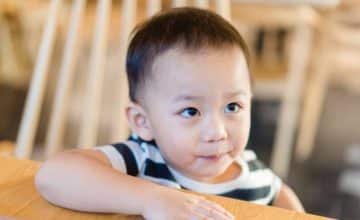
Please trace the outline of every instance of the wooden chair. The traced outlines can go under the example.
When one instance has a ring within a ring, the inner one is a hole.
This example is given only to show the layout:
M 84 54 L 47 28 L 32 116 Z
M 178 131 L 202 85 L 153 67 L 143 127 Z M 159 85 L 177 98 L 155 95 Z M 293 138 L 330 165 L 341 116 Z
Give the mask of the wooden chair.
M 360 83 L 358 79 L 360 68 L 359 60 L 360 54 L 360 46 L 359 42 L 360 36 L 360 32 L 356 24 L 360 23 L 360 18 L 358 15 L 360 11 L 360 5 L 355 1 L 345 9 L 340 8 L 331 12 L 327 13 L 326 19 L 323 19 L 322 22 L 319 42 L 320 42 L 316 57 L 318 58 L 313 64 L 314 71 L 310 78 L 304 105 L 304 109 L 299 129 L 299 133 L 298 142 L 296 148 L 296 158 L 300 161 L 306 160 L 310 157 L 313 150 L 316 135 L 324 101 L 329 85 L 332 79 L 342 84 L 356 92 L 360 92 L 359 87 Z
M 299 112 L 301 108 L 301 100 L 304 83 L 309 64 L 309 58 L 311 51 L 313 40 L 313 33 L 318 24 L 319 16 L 317 12 L 313 7 L 324 8 L 330 8 L 337 5 L 340 1 L 310 1 L 312 0 L 298 1 L 255 1 L 259 4 L 254 4 L 254 1 L 238 0 L 236 5 L 233 6 L 234 15 L 233 20 L 234 24 L 240 23 L 245 24 L 251 27 L 262 27 L 266 29 L 282 28 L 288 30 L 291 34 L 288 51 L 288 68 L 285 77 L 274 80 L 264 74 L 265 78 L 255 77 L 255 89 L 254 87 L 255 98 L 266 99 L 280 99 L 281 101 L 279 117 L 277 121 L 277 128 L 275 134 L 274 148 L 271 157 L 271 166 L 279 176 L 286 178 L 289 170 L 290 163 L 292 156 L 292 149 L 297 126 Z M 248 39 L 254 39 L 251 32 L 246 33 Z M 279 74 L 274 75 L 279 76 Z
M 63 1 L 59 0 L 52 0 L 50 3 L 48 19 L 43 34 L 36 64 L 34 69 L 33 76 L 26 102 L 16 146 L 16 156 L 19 158 L 28 158 L 31 156 L 36 129 L 38 125 L 41 107 L 45 92 L 46 82 L 50 58 L 53 50 L 56 34 L 59 15 Z M 52 116 L 50 122 L 46 143 L 47 147 L 47 156 L 51 155 L 61 148 L 61 139 L 63 135 L 66 107 L 68 103 L 69 92 L 70 86 L 73 80 L 74 71 L 74 67 L 77 57 L 77 51 L 79 47 L 79 29 L 84 11 L 86 2 L 85 0 L 74 0 L 72 3 L 69 28 L 63 54 L 63 60 L 61 64 L 59 84 L 56 91 L 54 100 Z M 96 21 L 91 53 L 89 72 L 88 89 L 87 87 L 88 98 L 84 105 L 85 112 L 83 121 L 81 126 L 79 142 L 81 146 L 90 146 L 94 144 L 96 131 L 98 124 L 97 118 L 100 105 L 100 101 L 101 87 L 104 69 L 104 63 L 106 48 L 106 41 L 108 22 L 108 18 L 111 7 L 111 1 L 107 0 L 99 0 L 96 13 Z

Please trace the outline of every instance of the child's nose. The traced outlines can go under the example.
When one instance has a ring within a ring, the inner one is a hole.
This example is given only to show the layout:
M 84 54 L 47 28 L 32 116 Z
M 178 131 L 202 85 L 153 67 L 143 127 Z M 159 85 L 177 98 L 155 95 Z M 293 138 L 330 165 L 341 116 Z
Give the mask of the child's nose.
M 203 140 L 206 142 L 216 142 L 224 140 L 227 138 L 227 134 L 225 124 L 221 117 L 212 117 L 207 120 L 207 123 L 204 123 L 203 130 Z

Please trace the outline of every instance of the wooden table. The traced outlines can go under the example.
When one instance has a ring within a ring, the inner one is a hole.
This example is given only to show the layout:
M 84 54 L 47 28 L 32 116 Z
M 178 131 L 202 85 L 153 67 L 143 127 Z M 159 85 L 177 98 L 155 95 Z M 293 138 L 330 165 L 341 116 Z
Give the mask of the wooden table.
M 68 220 L 75 219 L 99 220 L 122 219 L 143 219 L 138 216 L 131 216 L 116 214 L 106 214 L 78 212 L 58 207 L 52 205 L 42 198 L 36 190 L 34 184 L 34 175 L 41 164 L 38 162 L 27 160 L 20 160 L 8 157 L 0 157 L 0 219 L 7 219 L 5 216 L 23 219 L 32 219 L 36 220 L 41 219 L 64 219 Z M 236 219 L 247 220 L 268 220 L 272 219 L 281 220 L 325 220 L 329 218 L 299 213 L 278 208 L 258 205 L 246 202 L 221 197 L 211 196 L 206 196 L 211 200 L 215 201 L 222 205 L 228 210 L 235 214 Z

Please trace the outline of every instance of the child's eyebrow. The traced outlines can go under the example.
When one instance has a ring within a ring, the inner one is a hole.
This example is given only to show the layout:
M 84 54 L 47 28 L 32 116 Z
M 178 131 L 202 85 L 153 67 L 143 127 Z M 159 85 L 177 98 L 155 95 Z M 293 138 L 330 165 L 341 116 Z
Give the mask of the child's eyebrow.
M 199 100 L 203 99 L 203 97 L 201 96 L 195 96 L 191 95 L 183 94 L 181 95 L 180 95 L 175 98 L 174 97 L 174 102 L 182 101 L 186 101 Z
M 244 90 L 239 90 L 237 91 L 225 93 L 224 97 L 229 98 L 230 98 L 242 95 L 242 96 L 246 96 L 249 95 L 249 92 L 247 92 Z
M 203 99 L 205 97 L 199 96 L 197 96 L 185 94 L 182 94 L 174 98 L 174 102 L 183 101 L 194 101 Z M 225 93 L 224 96 L 226 98 L 230 98 L 238 96 L 245 96 L 249 95 L 249 92 L 247 92 L 244 90 L 237 90 L 239 91 L 229 92 Z

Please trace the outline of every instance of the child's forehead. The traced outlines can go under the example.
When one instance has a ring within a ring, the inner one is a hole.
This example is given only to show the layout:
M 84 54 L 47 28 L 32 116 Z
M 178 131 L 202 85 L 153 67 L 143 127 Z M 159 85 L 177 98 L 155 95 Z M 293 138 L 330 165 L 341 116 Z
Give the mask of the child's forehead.
M 240 48 L 233 46 L 224 46 L 220 47 L 205 47 L 193 49 L 189 49 L 181 47 L 175 47 L 170 49 L 155 57 L 151 66 L 151 75 L 158 78 L 165 77 L 174 76 L 178 77 L 183 76 L 192 76 L 203 71 L 211 72 L 212 71 L 218 71 L 219 75 L 219 78 L 227 72 L 233 70 L 237 70 L 240 68 L 242 72 L 249 74 L 248 66 L 246 58 Z M 171 74 L 175 72 L 175 76 Z
M 190 92 L 203 91 L 215 88 L 221 91 L 228 92 L 234 90 L 244 89 L 243 87 L 247 87 L 249 79 L 249 74 L 245 57 L 240 49 L 235 47 L 223 47 L 221 48 L 201 48 L 197 50 L 188 50 L 181 48 L 174 48 L 167 51 L 155 58 L 151 71 L 152 76 L 149 82 L 150 87 L 154 86 L 163 91 L 177 92 L 179 90 L 186 90 Z

